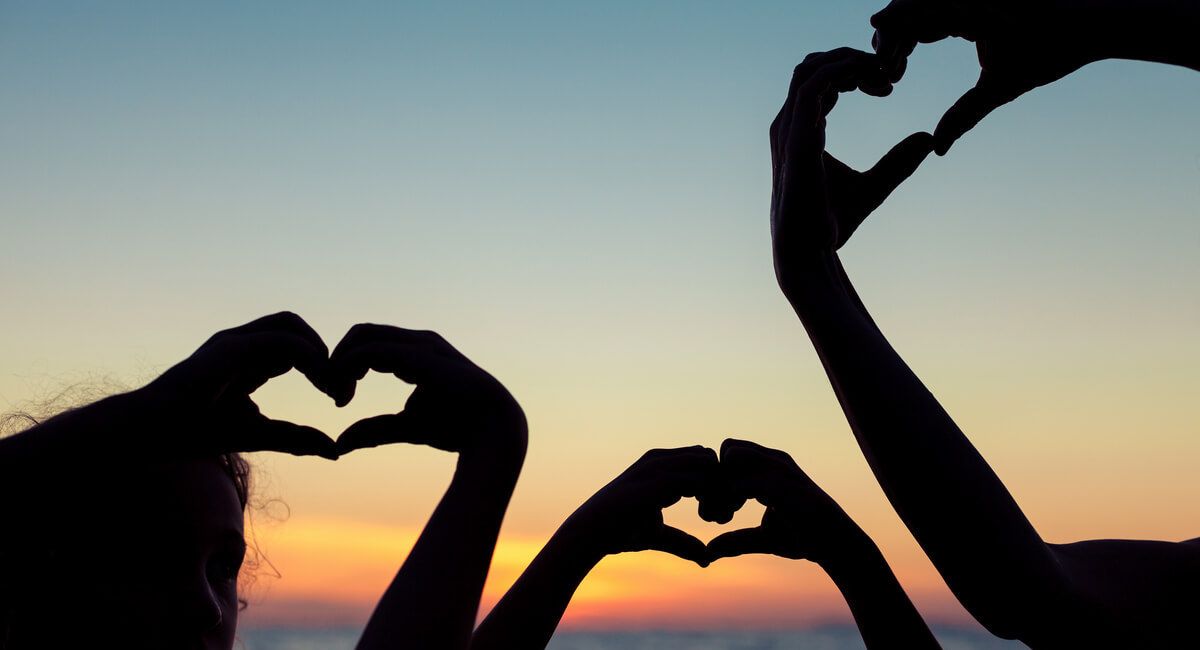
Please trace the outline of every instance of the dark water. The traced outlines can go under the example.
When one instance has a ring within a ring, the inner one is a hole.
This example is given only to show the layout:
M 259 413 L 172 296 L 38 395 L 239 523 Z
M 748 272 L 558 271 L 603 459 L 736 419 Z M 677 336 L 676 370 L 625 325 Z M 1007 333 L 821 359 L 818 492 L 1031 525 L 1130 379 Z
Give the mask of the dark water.
M 782 632 L 754 631 L 720 632 L 563 632 L 555 636 L 548 647 L 552 650 L 863 650 L 864 646 L 856 628 L 832 627 L 806 631 Z M 245 650 L 351 650 L 359 634 L 359 629 L 318 630 L 250 629 L 239 632 Z M 936 627 L 935 632 L 945 650 L 1011 650 L 1026 647 L 1018 643 L 1000 640 L 979 632 Z

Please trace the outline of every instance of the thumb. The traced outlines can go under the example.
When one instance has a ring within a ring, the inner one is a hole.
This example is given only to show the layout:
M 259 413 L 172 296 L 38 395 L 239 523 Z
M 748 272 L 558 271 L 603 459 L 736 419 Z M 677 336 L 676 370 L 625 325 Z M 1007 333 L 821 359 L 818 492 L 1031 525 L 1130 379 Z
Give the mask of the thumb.
M 270 451 L 286 453 L 299 456 L 315 455 L 335 461 L 339 454 L 333 440 L 317 429 L 280 420 L 275 420 L 261 417 L 237 433 L 237 451 Z
M 339 454 L 345 454 L 355 450 L 402 442 L 418 443 L 418 430 L 411 416 L 403 412 L 396 414 L 389 414 L 371 417 L 356 422 L 346 429 L 337 439 L 336 446 Z
M 973 128 L 992 111 L 1011 100 L 1011 93 L 1006 93 L 986 76 L 982 75 L 976 85 L 961 96 L 944 114 L 934 132 L 935 150 L 939 156 L 945 155 L 953 143 L 968 131 Z
M 731 531 L 718 536 L 709 542 L 707 546 L 709 554 L 712 560 L 755 553 L 772 554 L 771 541 L 768 532 L 760 527 L 755 527 Z
M 911 176 L 934 149 L 935 137 L 925 132 L 918 132 L 907 137 L 890 150 L 869 170 L 864 173 L 869 194 L 869 200 L 872 207 L 877 207 L 902 183 Z
M 647 549 L 665 552 L 695 563 L 702 567 L 707 567 L 711 561 L 708 549 L 704 543 L 690 534 L 671 526 L 663 525 L 646 541 Z

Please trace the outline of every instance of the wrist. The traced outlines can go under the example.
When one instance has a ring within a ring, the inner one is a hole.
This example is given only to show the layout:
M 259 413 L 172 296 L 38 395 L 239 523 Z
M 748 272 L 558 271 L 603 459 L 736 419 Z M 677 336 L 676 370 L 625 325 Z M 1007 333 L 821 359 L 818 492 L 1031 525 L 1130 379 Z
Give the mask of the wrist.
M 835 252 L 828 251 L 797 259 L 790 260 L 785 264 L 777 263 L 776 267 L 778 283 L 786 298 L 797 308 L 807 305 L 814 296 L 825 292 L 831 287 L 841 286 L 840 264 Z
M 526 448 L 523 440 L 511 444 L 486 447 L 474 447 L 460 451 L 456 467 L 456 475 L 469 475 L 475 479 L 484 479 L 490 484 L 515 484 L 523 466 Z
M 838 541 L 824 557 L 815 558 L 815 562 L 826 572 L 835 583 L 841 585 L 877 571 L 880 566 L 886 564 L 878 548 L 866 533 L 851 521 L 850 528 L 838 537 Z
M 555 557 L 572 566 L 585 567 L 588 571 L 610 553 L 597 542 L 596 527 L 585 516 L 576 511 L 558 529 L 547 544 L 547 549 L 552 549 Z
M 527 452 L 528 440 L 528 427 L 523 413 L 518 407 L 515 414 L 510 417 L 496 419 L 500 424 L 490 427 L 472 440 L 471 444 L 461 449 L 459 453 L 458 468 L 502 477 L 511 475 L 514 479 L 521 469 Z

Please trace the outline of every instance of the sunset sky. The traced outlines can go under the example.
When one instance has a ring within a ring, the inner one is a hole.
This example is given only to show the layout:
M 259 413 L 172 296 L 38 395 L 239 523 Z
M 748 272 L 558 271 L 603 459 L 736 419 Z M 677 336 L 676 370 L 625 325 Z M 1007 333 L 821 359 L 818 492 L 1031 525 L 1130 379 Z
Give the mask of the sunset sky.
M 332 346 L 353 323 L 367 321 L 436 330 L 510 387 L 532 424 L 529 456 L 503 531 L 486 597 L 494 602 L 570 511 L 649 448 L 706 444 L 735 435 L 785 450 L 871 534 L 930 621 L 964 624 L 969 620 L 888 505 L 857 448 L 804 331 L 775 286 L 769 251 L 767 128 L 785 95 L 792 68 L 809 51 L 870 44 L 869 18 L 883 0 L 826 2 L 613 1 L 593 4 L 536 2 L 265 3 L 2 2 L 0 14 L 0 411 L 28 407 L 74 383 L 139 385 L 190 353 L 213 332 L 286 308 L 303 315 Z M 1183 539 L 1200 535 L 1200 208 L 1200 77 L 1190 70 L 1106 61 L 1001 109 L 941 158 L 932 159 L 854 236 L 842 259 L 878 323 L 1005 481 L 1040 531 L 1051 542 L 1104 537 Z M 247 624 L 361 624 L 449 481 L 454 458 L 435 450 L 398 445 L 328 461 L 258 455 L 261 507 L 252 514 L 256 539 L 279 575 L 264 567 L 251 588 Z M 772 558 L 727 559 L 705 571 L 663 554 L 610 557 L 584 583 L 563 625 L 595 628 L 799 627 L 849 618 L 833 585 L 811 564 Z M 829 121 L 829 149 L 860 168 L 912 131 L 927 130 L 979 73 L 971 45 L 957 41 L 924 47 L 891 98 L 844 97 Z M 255 395 L 265 412 L 336 432 L 360 417 L 400 409 L 408 389 L 396 379 L 372 375 L 342 411 L 293 372 Z M 724 528 L 701 523 L 687 499 L 667 519 L 707 539 Z M 737 522 L 750 526 L 759 511 L 747 508 Z

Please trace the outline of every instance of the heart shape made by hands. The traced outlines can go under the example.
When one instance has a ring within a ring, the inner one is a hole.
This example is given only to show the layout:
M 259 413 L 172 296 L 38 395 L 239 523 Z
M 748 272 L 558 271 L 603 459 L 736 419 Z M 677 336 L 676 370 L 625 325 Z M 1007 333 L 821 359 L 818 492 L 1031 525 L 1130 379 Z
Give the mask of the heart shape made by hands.
M 476 447 L 498 458 L 524 457 L 526 420 L 518 404 L 501 384 L 435 333 L 362 323 L 351 328 L 328 356 L 309 353 L 298 368 L 314 387 L 333 398 L 337 407 L 345 407 L 353 400 L 359 383 L 372 371 L 391 375 L 414 388 L 400 409 L 396 403 L 385 407 L 384 414 L 357 419 L 335 441 L 316 429 L 281 420 L 268 420 L 278 429 L 290 429 L 309 438 L 320 437 L 313 445 L 319 455 L 337 456 L 362 448 L 404 442 L 457 452 Z M 254 390 L 264 385 L 269 376 L 253 383 Z M 279 368 L 272 378 L 287 369 Z
M 687 498 L 663 510 L 663 519 L 666 524 L 684 531 L 707 544 L 719 536 L 735 530 L 753 527 L 759 525 L 765 508 L 755 500 L 745 500 L 737 510 L 719 518 L 705 518 L 700 512 L 708 512 L 712 507 L 705 498 Z
M 268 417 L 294 423 L 303 423 L 324 432 L 332 438 L 359 422 L 381 415 L 398 412 L 411 395 L 415 387 L 379 373 L 371 373 L 358 382 L 354 398 L 344 406 L 336 406 L 333 396 L 326 396 L 306 377 L 295 370 L 269 381 L 252 394 L 252 398 Z M 315 388 L 321 395 L 312 394 Z

